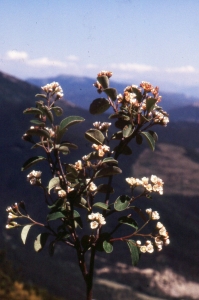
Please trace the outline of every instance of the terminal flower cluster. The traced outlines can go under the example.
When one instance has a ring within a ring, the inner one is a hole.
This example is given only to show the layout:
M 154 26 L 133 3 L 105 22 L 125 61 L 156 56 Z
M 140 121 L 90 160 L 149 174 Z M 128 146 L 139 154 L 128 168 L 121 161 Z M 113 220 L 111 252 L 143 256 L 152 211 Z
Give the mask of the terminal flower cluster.
M 138 186 L 143 186 L 146 190 L 148 192 L 158 192 L 161 196 L 163 193 L 163 186 L 164 182 L 160 178 L 155 175 L 151 175 L 150 179 L 150 181 L 148 177 L 143 177 L 141 180 L 137 178 L 132 177 L 128 178 L 126 178 L 127 183 L 129 184 L 131 188 Z
M 32 185 L 36 185 L 41 183 L 41 176 L 42 172 L 40 171 L 36 171 L 34 170 L 27 175 L 27 179 L 30 183 Z
M 97 121 L 93 123 L 93 126 L 101 131 L 106 131 L 111 125 L 111 123 L 106 122 L 100 123 L 102 122 L 97 122 Z
M 100 145 L 94 144 L 93 143 L 92 148 L 98 151 L 98 153 L 99 157 L 103 157 L 105 154 L 106 153 L 110 151 L 110 147 L 105 145 Z
M 152 253 L 154 252 L 154 247 L 151 241 L 149 240 L 146 241 L 144 245 L 142 245 L 140 240 L 139 239 L 136 243 L 136 244 L 139 248 L 142 253 L 147 253 L 145 252 Z
M 91 222 L 90 225 L 91 229 L 95 229 L 99 227 L 101 225 L 107 224 L 106 223 L 105 218 L 101 215 L 103 214 L 97 213 L 90 213 L 92 214 L 88 215 L 88 219 L 92 221 Z
M 42 89 L 42 90 L 48 94 L 55 95 L 56 93 L 56 97 L 59 99 L 63 97 L 64 96 L 63 91 L 63 90 L 59 84 L 58 82 L 53 82 L 51 83 L 46 85 L 40 88 Z

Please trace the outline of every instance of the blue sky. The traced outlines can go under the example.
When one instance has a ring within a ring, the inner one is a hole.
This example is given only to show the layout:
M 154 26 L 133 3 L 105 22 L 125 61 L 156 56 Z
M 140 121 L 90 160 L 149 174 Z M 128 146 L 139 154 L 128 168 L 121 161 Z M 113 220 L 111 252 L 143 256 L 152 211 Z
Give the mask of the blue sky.
M 30 77 L 38 77 L 55 76 L 61 74 L 68 74 L 93 77 L 101 70 L 108 70 L 113 71 L 113 78 L 118 81 L 124 81 L 130 84 L 139 84 L 141 80 L 149 81 L 154 85 L 159 84 L 165 91 L 177 86 L 180 93 L 180 88 L 186 86 L 199 86 L 199 1 L 195 0 L 150 0 L 102 0 L 98 1 L 92 0 L 35 0 L 31 1 L 19 0 L 0 0 L 0 24 L 1 28 L 0 37 L 0 70 L 23 79 Z

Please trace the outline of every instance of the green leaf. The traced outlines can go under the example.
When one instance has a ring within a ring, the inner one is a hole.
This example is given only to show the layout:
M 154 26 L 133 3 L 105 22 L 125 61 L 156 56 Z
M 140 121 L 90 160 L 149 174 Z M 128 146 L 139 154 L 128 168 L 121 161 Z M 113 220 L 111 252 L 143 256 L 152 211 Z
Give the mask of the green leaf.
M 113 140 L 117 139 L 115 140 L 121 140 L 123 137 L 123 131 L 119 131 L 115 133 L 114 133 L 111 138 Z
M 97 239 L 96 248 L 98 251 L 104 251 L 103 243 L 105 240 L 108 241 L 110 240 L 110 234 L 106 232 L 102 232 L 104 233 L 101 233 L 98 240 Z
M 38 115 L 42 115 L 42 111 L 36 108 L 32 107 L 30 108 L 28 108 L 23 111 L 24 114 L 31 114 Z
M 109 80 L 107 76 L 105 75 L 97 77 L 97 81 L 102 85 L 103 89 L 105 89 L 109 87 Z
M 83 224 L 79 213 L 75 210 L 74 210 L 73 214 L 75 227 L 76 229 L 78 225 L 81 229 L 83 228 Z
M 54 111 L 56 116 L 61 116 L 63 113 L 63 109 L 61 107 L 55 106 L 50 109 L 53 111 Z
M 118 220 L 120 223 L 128 225 L 136 229 L 137 231 L 138 227 L 137 222 L 132 218 L 129 216 L 122 216 L 124 217 L 120 217 Z
M 74 149 L 78 149 L 78 146 L 72 143 L 68 142 L 63 142 L 59 145 L 63 146 L 63 145 L 68 147 L 69 148 Z
M 157 99 L 150 97 L 146 99 L 146 108 L 149 113 L 151 110 L 153 110 L 154 107 L 156 102 L 157 102 Z
M 63 155 L 64 154 L 69 154 L 70 153 L 69 148 L 65 145 L 60 145 L 58 149 L 58 151 L 61 151 Z
M 127 240 L 127 244 L 129 248 L 131 254 L 132 264 L 134 266 L 136 266 L 138 262 L 140 257 L 140 253 L 138 247 L 136 246 L 136 242 L 132 240 Z
M 102 162 L 102 164 L 105 163 L 114 164 L 118 164 L 118 161 L 116 160 L 112 157 L 106 157 L 108 158 L 104 158 Z
M 101 159 L 99 156 L 97 151 L 94 151 L 92 152 L 85 156 L 87 157 L 84 159 L 85 161 L 92 160 Z
M 30 122 L 39 126 L 44 126 L 45 124 L 46 123 L 38 120 L 30 120 Z
M 97 191 L 101 193 L 114 193 L 114 191 L 113 187 L 109 186 L 111 185 L 106 184 L 102 184 L 97 187 Z
M 57 210 L 62 208 L 64 201 L 64 199 L 62 198 L 58 198 L 54 204 L 50 205 L 48 205 L 48 208 L 51 209 L 56 209 Z
M 96 129 L 89 129 L 89 130 L 85 132 L 85 138 L 91 142 L 96 144 L 99 145 L 103 145 L 103 143 L 105 139 L 105 138 L 102 132 Z
M 66 164 L 65 167 L 66 167 L 66 171 L 69 173 L 71 173 L 76 179 L 78 176 L 78 172 L 75 167 L 74 165 L 70 164 Z
M 129 125 L 125 125 L 122 132 L 123 132 L 123 137 L 126 138 L 128 137 L 133 133 L 134 129 L 133 127 L 132 129 L 132 124 L 127 124 Z
M 48 193 L 50 194 L 51 189 L 55 188 L 56 186 L 60 186 L 60 181 L 59 177 L 55 177 L 53 178 L 49 181 L 48 188 Z
M 61 121 L 59 129 L 61 130 L 59 131 L 61 131 L 71 126 L 81 122 L 85 120 L 84 118 L 77 116 L 71 116 L 67 117 Z
M 114 151 L 124 155 L 131 155 L 132 153 L 132 151 L 128 145 L 123 146 L 122 144 L 121 147 L 117 146 L 114 148 Z
M 98 98 L 94 100 L 93 101 L 90 105 L 89 112 L 94 115 L 99 114 L 101 114 L 107 110 L 108 110 L 111 105 L 110 104 L 108 100 L 104 98 Z
M 47 99 L 47 95 L 43 94 L 36 94 L 35 97 L 41 97 Z
M 104 249 L 106 253 L 111 253 L 113 250 L 113 246 L 109 241 L 105 240 L 104 242 L 103 240 L 103 249 Z
M 148 131 L 156 143 L 158 141 L 158 137 L 157 133 L 151 130 Z
M 122 172 L 123 171 L 119 168 L 115 166 L 108 166 L 110 167 L 106 167 L 102 169 L 97 172 L 96 171 L 95 178 L 105 177 L 108 177 L 114 175 L 121 174 Z
M 141 132 L 141 133 L 146 139 L 149 145 L 149 146 L 153 152 L 155 149 L 155 141 L 152 135 L 148 132 Z
M 60 218 L 65 218 L 66 216 L 66 215 L 59 211 L 55 212 L 53 212 L 47 215 L 47 221 L 51 221 L 56 220 Z
M 29 231 L 30 229 L 34 224 L 29 224 L 31 225 L 25 225 L 22 230 L 21 233 L 21 238 L 24 245 L 26 243 L 26 239 Z
M 115 210 L 120 211 L 124 210 L 129 206 L 130 202 L 130 197 L 126 195 L 122 195 L 118 197 L 115 202 L 114 205 Z
M 38 235 L 34 243 L 34 248 L 36 252 L 38 252 L 42 250 L 46 243 L 47 239 L 49 235 L 49 233 L 42 233 Z
M 115 101 L 117 98 L 117 90 L 114 88 L 107 88 L 103 90 L 107 95 L 107 96 L 111 98 L 112 101 Z
M 41 156 L 34 156 L 36 157 L 29 158 L 23 165 L 21 169 L 21 171 L 23 171 L 27 169 L 33 165 L 41 161 L 46 160 L 46 158 Z
M 47 118 L 48 118 L 51 123 L 53 123 L 54 119 L 54 117 L 52 113 L 49 108 L 45 105 L 46 106 L 44 106 L 41 108 L 43 112 L 43 114 L 45 114 Z
M 132 86 L 132 92 L 136 94 L 137 96 L 138 103 L 139 102 L 141 102 L 142 98 L 142 94 L 140 90 L 137 88 Z
M 31 129 L 27 130 L 26 134 L 31 135 L 33 135 L 45 137 L 50 139 L 50 136 L 48 131 L 44 129 L 34 128 L 35 129 Z
M 102 209 L 109 210 L 108 207 L 108 205 L 102 202 L 98 202 L 94 204 L 93 207 L 97 207 Z

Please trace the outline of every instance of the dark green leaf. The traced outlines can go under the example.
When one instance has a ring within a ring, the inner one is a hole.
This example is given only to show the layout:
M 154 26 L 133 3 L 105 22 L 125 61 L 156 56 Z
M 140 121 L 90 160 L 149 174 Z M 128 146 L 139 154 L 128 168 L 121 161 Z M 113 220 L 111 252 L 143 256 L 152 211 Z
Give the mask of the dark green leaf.
M 138 247 L 136 245 L 135 241 L 131 240 L 127 240 L 127 244 L 129 248 L 131 254 L 132 264 L 134 266 L 136 266 L 138 262 L 140 257 L 140 253 Z
M 47 215 L 47 221 L 57 220 L 57 219 L 61 218 L 65 218 L 66 216 L 66 215 L 59 211 L 55 212 L 53 212 Z
M 106 253 L 111 253 L 113 250 L 113 246 L 109 241 L 105 240 L 103 243 L 103 249 L 104 249 Z
M 48 205 L 48 208 L 51 209 L 56 209 L 57 210 L 62 208 L 64 201 L 64 199 L 62 198 L 58 198 L 58 200 L 56 200 L 56 202 L 54 204 L 50 205 Z
M 63 145 L 68 147 L 69 148 L 74 149 L 78 149 L 78 146 L 72 143 L 68 142 L 63 142 L 59 145 L 63 146 Z
M 59 177 L 55 177 L 53 178 L 49 181 L 48 188 L 48 193 L 50 194 L 51 189 L 56 188 L 54 187 L 60 186 L 60 181 Z
M 102 114 L 104 112 L 109 109 L 110 105 L 109 101 L 107 99 L 103 98 L 98 98 L 94 100 L 93 101 L 90 105 L 89 112 L 94 115 L 98 114 Z
M 23 111 L 24 114 L 31 114 L 38 115 L 42 115 L 42 111 L 36 108 L 32 107 L 30 108 L 28 108 Z
M 132 86 L 132 92 L 136 94 L 137 96 L 138 103 L 139 102 L 141 102 L 142 98 L 142 94 L 140 90 L 137 88 Z
M 118 164 L 118 161 L 116 160 L 112 157 L 106 157 L 108 158 L 104 158 L 102 162 L 102 164 L 105 163 L 114 164 Z
M 146 108 L 149 113 L 151 110 L 153 110 L 154 107 L 156 102 L 157 102 L 157 99 L 150 97 L 146 99 Z
M 41 97 L 47 99 L 47 95 L 43 94 L 36 94 L 35 97 Z
M 120 129 L 123 130 L 124 127 L 129 125 L 129 121 L 127 120 L 119 119 L 115 122 L 115 126 Z
M 115 114 L 111 114 L 109 117 L 109 119 L 113 119 L 118 118 L 120 117 L 120 113 L 113 113 Z
M 34 248 L 36 252 L 38 252 L 42 250 L 46 243 L 47 239 L 49 235 L 49 233 L 42 233 L 38 235 L 34 243 Z
M 98 241 L 97 239 L 96 249 L 99 251 L 104 251 L 103 244 L 103 243 L 105 240 L 108 241 L 110 240 L 110 234 L 106 232 L 105 232 L 101 234 L 100 235 Z
M 84 118 L 77 116 L 71 116 L 67 117 L 61 121 L 59 129 L 60 129 L 61 132 L 62 130 L 67 128 L 73 125 L 81 122 L 85 120 Z
M 101 193 L 114 193 L 114 191 L 113 187 L 109 186 L 111 185 L 105 184 L 101 184 L 97 187 L 97 191 Z
M 148 131 L 156 143 L 158 141 L 158 137 L 157 133 L 151 130 Z
M 45 124 L 46 123 L 38 120 L 30 120 L 30 122 L 39 126 L 44 126 Z
M 122 195 L 118 197 L 115 202 L 114 205 L 115 210 L 120 211 L 124 210 L 129 206 L 130 202 L 130 197 L 126 195 Z
M 131 155 L 132 153 L 132 151 L 128 145 L 123 146 L 123 145 L 119 146 L 116 146 L 114 149 L 115 152 L 125 155 Z
M 94 204 L 93 207 L 97 207 L 102 209 L 109 210 L 108 207 L 108 205 L 102 202 L 98 202 Z
M 115 101 L 117 98 L 117 90 L 114 88 L 107 88 L 103 90 L 107 95 L 107 96 L 111 98 L 112 101 Z
M 123 137 L 126 138 L 128 137 L 133 133 L 134 129 L 134 127 L 133 129 L 131 124 L 127 124 L 129 125 L 125 125 L 123 129 Z
M 43 112 L 43 114 L 45 114 L 47 118 L 48 118 L 51 123 L 53 123 L 54 119 L 53 115 L 49 108 L 45 105 L 46 106 L 44 106 L 41 108 Z
M 153 152 L 155 149 L 155 141 L 152 135 L 148 132 L 141 132 L 141 133 L 146 139 L 149 145 L 149 146 Z
M 60 145 L 58 149 L 60 151 L 64 154 L 69 154 L 70 152 L 68 147 L 64 145 Z
M 96 129 L 89 129 L 89 130 L 85 132 L 85 138 L 91 142 L 96 144 L 99 145 L 103 145 L 103 143 L 105 139 L 105 138 L 102 132 Z
M 83 224 L 79 213 L 78 212 L 74 210 L 73 214 L 75 227 L 80 226 L 78 227 L 83 228 Z
M 86 161 L 89 160 L 93 160 L 100 159 L 100 158 L 97 151 L 94 151 L 92 152 L 85 156 L 87 157 L 83 159 Z
M 78 177 L 78 172 L 75 167 L 74 165 L 70 164 L 66 164 L 65 167 L 66 167 L 66 171 L 69 173 L 73 173 L 72 174 L 75 178 Z
M 107 76 L 104 75 L 102 76 L 97 77 L 97 81 L 102 85 L 103 89 L 105 89 L 109 87 L 109 80 Z
M 26 243 L 26 239 L 29 231 L 30 229 L 34 224 L 29 224 L 31 225 L 25 225 L 22 230 L 21 233 L 21 238 L 24 245 Z
M 96 171 L 95 178 L 105 177 L 108 177 L 114 175 L 121 174 L 122 172 L 123 171 L 119 168 L 115 166 L 110 166 L 105 168 L 104 168 L 100 170 L 97 173 Z
M 118 220 L 119 222 L 130 226 L 136 229 L 137 231 L 138 227 L 137 222 L 132 218 L 128 216 L 122 216 L 124 217 L 120 217 Z
M 114 133 L 111 138 L 111 139 L 115 140 L 113 139 L 120 140 L 123 138 L 123 132 L 121 131 L 117 131 L 119 132 Z
M 63 109 L 60 107 L 55 106 L 50 109 L 54 111 L 56 116 L 61 116 L 63 113 Z
M 50 138 L 49 132 L 48 131 L 44 129 L 34 128 L 35 129 L 31 129 L 27 130 L 26 134 L 30 135 L 34 135 L 42 137 Z
M 27 160 L 23 165 L 21 169 L 23 171 L 27 169 L 33 165 L 41 161 L 46 160 L 46 158 L 41 156 L 37 156 L 33 157 Z

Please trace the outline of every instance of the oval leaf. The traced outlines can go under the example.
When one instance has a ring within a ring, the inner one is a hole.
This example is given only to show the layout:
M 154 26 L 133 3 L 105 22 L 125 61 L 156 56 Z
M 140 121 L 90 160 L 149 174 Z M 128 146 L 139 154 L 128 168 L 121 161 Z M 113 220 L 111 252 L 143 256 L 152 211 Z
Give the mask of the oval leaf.
M 35 129 L 31 129 L 27 130 L 26 134 L 30 135 L 34 135 L 42 137 L 50 138 L 49 132 L 47 130 L 34 128 Z
M 46 123 L 38 120 L 30 120 L 30 122 L 39 126 L 44 126 L 45 124 Z
M 136 229 L 137 231 L 138 227 L 137 222 L 132 218 L 128 216 L 123 216 L 124 217 L 120 217 L 118 220 L 120 223 L 128 225 Z
M 96 144 L 99 145 L 103 145 L 103 143 L 105 139 L 105 138 L 102 132 L 96 129 L 89 129 L 89 130 L 85 132 L 85 138 L 91 142 Z
M 116 160 L 112 157 L 106 157 L 108 158 L 104 158 L 102 162 L 102 165 L 104 163 L 117 164 L 118 164 L 118 161 Z
M 93 207 L 103 208 L 102 209 L 108 210 L 108 205 L 102 202 L 98 202 L 94 204 Z
M 115 166 L 111 166 L 104 168 L 100 170 L 97 173 L 96 171 L 95 178 L 106 177 L 114 175 L 121 174 L 122 172 L 123 171 L 119 168 Z
M 132 264 L 134 266 L 136 266 L 139 260 L 140 256 L 139 248 L 136 246 L 136 242 L 132 240 L 127 240 L 127 244 L 129 248 L 131 254 Z
M 61 218 L 65 218 L 66 217 L 62 212 L 58 211 L 59 212 L 54 212 L 47 215 L 47 221 L 57 220 L 57 219 Z
M 40 161 L 46 160 L 46 158 L 41 156 L 35 156 L 37 157 L 33 157 L 27 160 L 23 165 L 21 169 L 23 171 L 27 169 L 33 165 L 39 162 Z
M 126 125 L 125 125 L 122 132 L 123 132 L 123 137 L 126 138 L 130 136 L 133 132 L 132 125 L 130 124 Z
M 112 101 L 115 101 L 117 98 L 117 90 L 114 88 L 107 88 L 103 90 L 107 95 L 107 96 L 111 98 Z
M 35 224 L 32 224 L 24 226 L 21 232 L 21 238 L 24 245 L 26 243 L 26 239 L 29 231 L 31 227 L 32 226 Z
M 102 85 L 103 89 L 105 89 L 109 87 L 109 80 L 107 76 L 105 75 L 97 77 L 97 81 Z
M 68 117 L 67 117 L 61 121 L 59 129 L 61 132 L 64 129 L 76 124 L 81 122 L 85 120 L 84 118 L 77 116 L 70 116 Z
M 97 191 L 101 193 L 114 193 L 114 191 L 113 187 L 109 186 L 111 185 L 106 184 L 102 184 L 97 187 Z
M 155 149 L 155 141 L 152 135 L 148 132 L 141 132 L 141 133 L 146 139 L 149 145 L 149 146 L 153 152 Z
M 104 249 L 106 253 L 111 253 L 113 250 L 113 245 L 109 242 L 105 240 L 103 243 L 103 249 Z
M 50 194 L 51 189 L 55 188 L 56 186 L 60 186 L 60 181 L 59 177 L 55 177 L 53 178 L 49 181 L 48 188 L 48 193 Z
M 146 99 L 146 108 L 149 113 L 151 110 L 153 110 L 154 107 L 156 102 L 157 102 L 157 99 L 150 97 Z
M 120 211 L 125 210 L 129 205 L 130 201 L 130 197 L 126 195 L 122 195 L 118 197 L 115 202 L 114 205 L 115 210 Z
M 49 235 L 49 233 L 42 233 L 38 235 L 34 243 L 34 248 L 36 252 L 38 252 L 42 250 L 46 243 L 47 239 Z
M 34 115 L 42 114 L 42 111 L 36 108 L 30 107 L 32 108 L 28 108 L 23 111 L 24 114 L 36 114 Z
M 54 106 L 56 107 L 52 107 L 51 110 L 54 111 L 56 116 L 61 116 L 63 113 L 63 109 L 60 107 Z
M 102 114 L 104 112 L 109 109 L 110 105 L 109 101 L 107 99 L 103 98 L 98 98 L 94 100 L 93 101 L 90 105 L 89 112 L 94 115 L 98 114 Z

